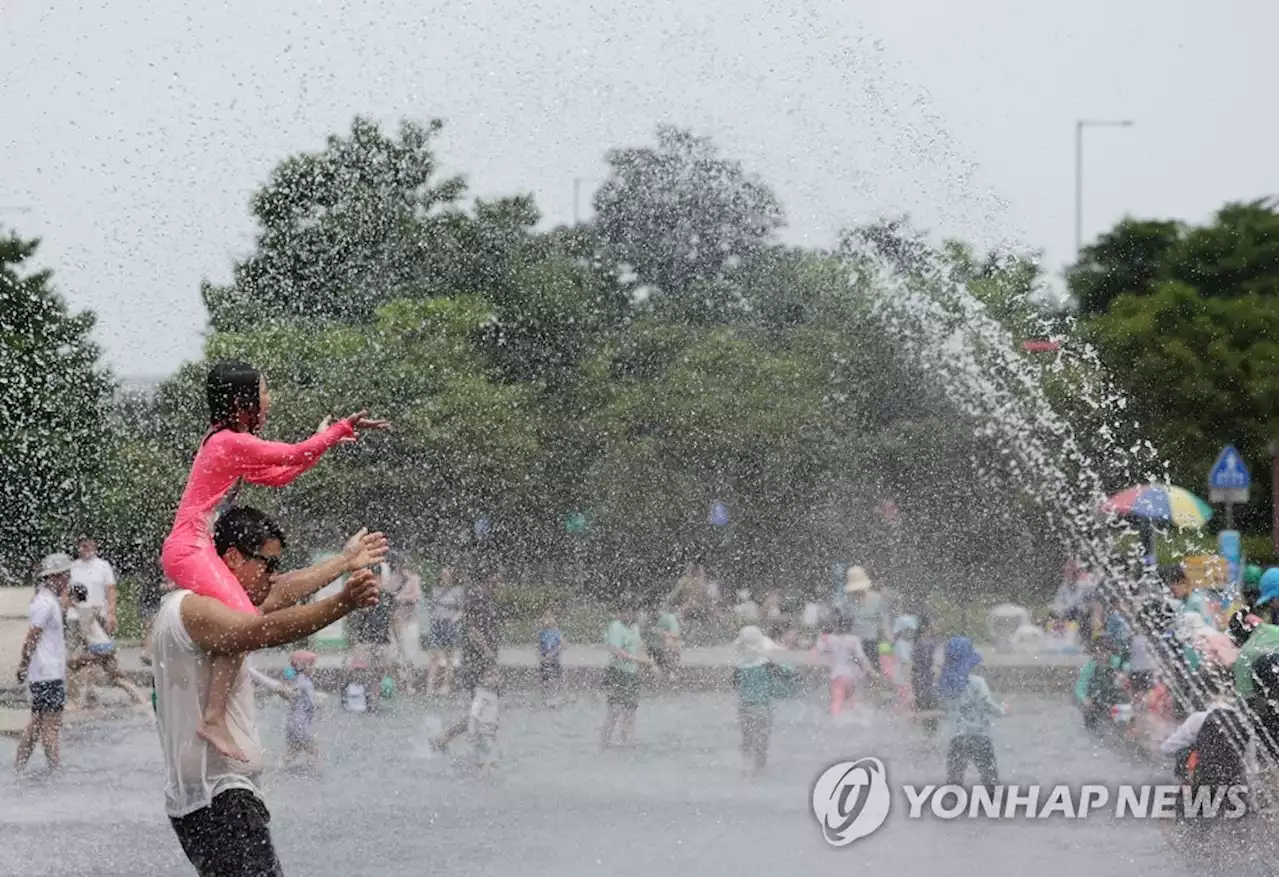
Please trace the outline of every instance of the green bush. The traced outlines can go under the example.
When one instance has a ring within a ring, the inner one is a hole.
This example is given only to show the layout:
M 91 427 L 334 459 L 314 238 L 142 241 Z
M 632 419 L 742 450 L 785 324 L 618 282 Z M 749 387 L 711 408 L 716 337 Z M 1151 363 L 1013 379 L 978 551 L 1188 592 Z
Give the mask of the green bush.
M 1247 562 L 1257 564 L 1265 568 L 1277 564 L 1277 554 L 1273 535 L 1246 535 L 1242 537 L 1242 546 Z
M 117 586 L 117 626 L 116 638 L 120 640 L 141 640 L 146 632 L 138 610 L 138 598 L 142 582 L 136 578 L 124 577 L 119 580 Z

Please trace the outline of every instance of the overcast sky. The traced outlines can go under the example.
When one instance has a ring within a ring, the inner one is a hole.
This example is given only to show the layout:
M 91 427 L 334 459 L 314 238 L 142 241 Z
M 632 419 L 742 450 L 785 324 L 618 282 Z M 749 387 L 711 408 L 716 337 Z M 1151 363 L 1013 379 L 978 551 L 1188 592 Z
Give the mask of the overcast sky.
M 99 312 L 98 336 L 118 374 L 162 375 L 198 353 L 205 321 L 197 290 L 202 277 L 223 280 L 253 238 L 246 200 L 278 161 L 291 152 L 321 147 L 326 134 L 346 129 L 353 115 L 446 120 L 439 153 L 447 171 L 465 173 L 476 195 L 534 192 L 548 224 L 572 219 L 574 177 L 584 178 L 584 210 L 607 148 L 648 142 L 658 122 L 673 122 L 709 136 L 773 187 L 788 210 L 790 240 L 830 244 L 841 227 L 904 211 L 931 232 L 1042 250 L 1055 274 L 1074 249 L 1073 137 L 1076 118 L 1134 119 L 1135 128 L 1086 131 L 1084 227 L 1087 239 L 1127 214 L 1204 220 L 1223 202 L 1278 192 L 1278 4 L 1239 0 L 1074 0 L 1070 3 L 920 0 L 652 0 L 595 4 L 579 0 L 500 0 L 493 2 L 398 0 L 113 3 L 0 0 L 0 223 L 43 238 L 42 257 L 69 303 Z

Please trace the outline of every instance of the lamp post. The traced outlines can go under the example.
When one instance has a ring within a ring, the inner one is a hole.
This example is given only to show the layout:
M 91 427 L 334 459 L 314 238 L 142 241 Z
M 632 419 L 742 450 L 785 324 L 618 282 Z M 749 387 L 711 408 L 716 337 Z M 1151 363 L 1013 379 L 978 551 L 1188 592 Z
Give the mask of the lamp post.
M 1082 226 L 1083 182 L 1083 132 L 1086 127 L 1131 127 L 1134 123 L 1129 120 L 1077 120 L 1075 135 L 1075 237 L 1076 261 L 1079 261 L 1083 235 Z

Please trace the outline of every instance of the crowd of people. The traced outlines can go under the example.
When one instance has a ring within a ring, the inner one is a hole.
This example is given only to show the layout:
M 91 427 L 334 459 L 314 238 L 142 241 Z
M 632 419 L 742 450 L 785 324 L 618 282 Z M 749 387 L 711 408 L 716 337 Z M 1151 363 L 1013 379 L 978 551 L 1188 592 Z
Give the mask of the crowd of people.
M 1261 773 L 1274 773 L 1277 756 L 1277 651 L 1280 645 L 1277 609 L 1280 604 L 1280 569 L 1246 566 L 1238 592 L 1195 583 L 1182 565 L 1171 565 L 1157 571 L 1166 594 L 1143 604 L 1136 613 L 1108 601 L 1097 583 L 1082 573 L 1065 587 L 1054 608 L 1061 622 L 1075 626 L 1090 658 L 1082 669 L 1074 691 L 1086 728 L 1118 734 L 1175 758 L 1178 776 L 1192 787 L 1205 783 L 1257 786 Z
M 968 637 L 954 636 L 944 639 L 926 612 L 891 614 L 889 597 L 876 585 L 861 565 L 848 567 L 842 592 L 828 605 L 808 614 L 820 629 L 808 649 L 828 667 L 828 709 L 833 721 L 842 722 L 859 699 L 868 698 L 919 723 L 926 738 L 933 738 L 945 720 L 947 782 L 961 785 L 970 766 L 975 768 L 981 783 L 992 786 L 998 782 L 992 719 L 1007 714 L 1007 706 L 995 700 L 984 677 L 977 673 L 983 658 Z M 735 641 L 736 655 L 733 681 L 738 693 L 743 771 L 752 775 L 766 768 L 773 700 L 794 696 L 797 690 L 795 668 L 784 661 L 788 649 L 755 624 L 743 625 Z M 780 619 L 774 625 L 792 635 L 791 647 L 807 645 L 792 626 Z

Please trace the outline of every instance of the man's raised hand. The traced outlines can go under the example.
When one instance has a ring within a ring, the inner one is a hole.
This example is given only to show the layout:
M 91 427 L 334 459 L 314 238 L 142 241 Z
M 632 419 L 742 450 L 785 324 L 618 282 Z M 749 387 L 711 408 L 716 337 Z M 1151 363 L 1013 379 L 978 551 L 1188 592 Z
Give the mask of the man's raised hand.
M 349 612 L 377 605 L 379 598 L 379 586 L 377 577 L 371 570 L 361 569 L 348 577 L 339 598 Z
M 389 549 L 389 541 L 382 532 L 370 533 L 367 528 L 362 528 L 347 541 L 344 547 L 343 556 L 348 570 L 353 572 L 360 569 L 379 565 L 385 558 Z

